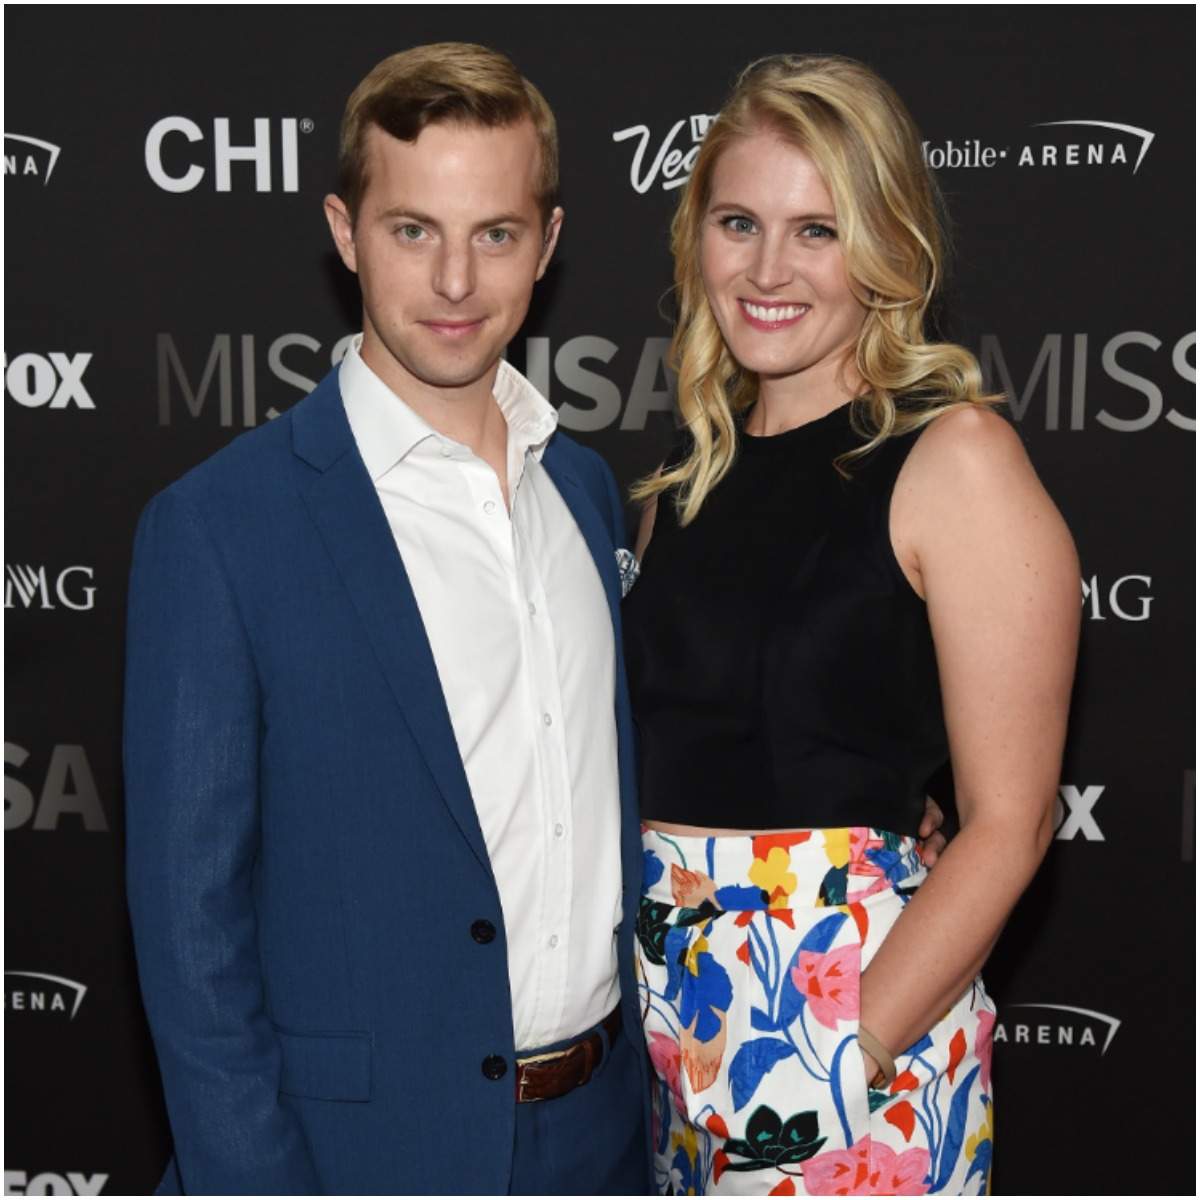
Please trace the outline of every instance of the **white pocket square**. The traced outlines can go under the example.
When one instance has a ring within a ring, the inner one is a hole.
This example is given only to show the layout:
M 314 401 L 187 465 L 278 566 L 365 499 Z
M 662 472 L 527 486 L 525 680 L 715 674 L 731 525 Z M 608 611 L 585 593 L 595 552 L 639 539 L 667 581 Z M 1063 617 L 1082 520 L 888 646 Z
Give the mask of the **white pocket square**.
M 634 554 L 626 548 L 618 548 L 615 552 L 616 560 L 620 577 L 622 599 L 629 594 L 640 573 L 640 565 Z

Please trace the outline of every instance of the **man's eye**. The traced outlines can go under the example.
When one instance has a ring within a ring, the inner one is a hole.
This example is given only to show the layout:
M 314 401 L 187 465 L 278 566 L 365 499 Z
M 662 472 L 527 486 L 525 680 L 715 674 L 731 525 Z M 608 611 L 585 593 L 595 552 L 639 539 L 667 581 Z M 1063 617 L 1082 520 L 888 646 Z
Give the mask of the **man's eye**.
M 403 239 L 412 241 L 419 240 L 424 231 L 421 226 L 409 223 L 400 227 L 399 231 L 400 235 Z
M 490 244 L 500 246 L 512 240 L 511 234 L 508 230 L 501 228 L 495 228 L 487 231 L 485 235 L 486 239 Z

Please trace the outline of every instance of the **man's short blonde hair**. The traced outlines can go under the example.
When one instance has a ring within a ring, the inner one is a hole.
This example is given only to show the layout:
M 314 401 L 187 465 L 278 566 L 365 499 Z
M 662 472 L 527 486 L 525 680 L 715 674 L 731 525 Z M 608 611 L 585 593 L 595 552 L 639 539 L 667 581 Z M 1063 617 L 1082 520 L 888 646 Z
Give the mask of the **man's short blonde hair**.
M 389 56 L 370 71 L 350 96 L 341 123 L 338 168 L 338 192 L 354 221 L 367 186 L 366 133 L 372 124 L 402 141 L 414 141 L 429 123 L 456 121 L 492 128 L 510 127 L 528 119 L 533 123 L 541 155 L 535 194 L 544 224 L 548 222 L 558 198 L 559 166 L 556 121 L 546 100 L 505 55 L 480 45 L 448 42 L 421 46 Z

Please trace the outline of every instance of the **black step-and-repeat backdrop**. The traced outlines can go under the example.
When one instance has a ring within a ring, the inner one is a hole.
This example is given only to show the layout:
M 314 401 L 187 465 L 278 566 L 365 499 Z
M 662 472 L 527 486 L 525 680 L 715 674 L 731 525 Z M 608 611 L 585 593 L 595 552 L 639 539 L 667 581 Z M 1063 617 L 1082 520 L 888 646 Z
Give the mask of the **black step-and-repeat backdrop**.
M 1001 1013 L 996 1030 L 996 1192 L 1068 1194 L 1194 1192 L 1194 428 L 1194 13 L 1191 8 L 673 7 L 103 7 L 7 9 L 4 168 L 7 299 L 4 356 L 7 492 L 5 567 L 6 1088 L 5 1191 L 16 1194 L 140 1193 L 153 1189 L 168 1153 L 169 1135 L 138 992 L 122 886 L 121 680 L 126 582 L 135 518 L 151 494 L 242 432 L 283 412 L 329 370 L 358 326 L 356 286 L 332 253 L 319 202 L 332 181 L 340 109 L 357 80 L 383 55 L 425 41 L 471 39 L 505 50 L 545 93 L 559 116 L 567 218 L 559 253 L 510 356 L 558 406 L 562 426 L 607 456 L 623 486 L 658 461 L 673 428 L 662 301 L 670 280 L 666 225 L 708 123 L 741 65 L 772 51 L 841 52 L 867 61 L 894 84 L 913 110 L 953 218 L 959 254 L 944 321 L 1006 392 L 1032 459 L 1074 531 L 1082 561 L 1083 646 L 1054 845 L 986 970 Z

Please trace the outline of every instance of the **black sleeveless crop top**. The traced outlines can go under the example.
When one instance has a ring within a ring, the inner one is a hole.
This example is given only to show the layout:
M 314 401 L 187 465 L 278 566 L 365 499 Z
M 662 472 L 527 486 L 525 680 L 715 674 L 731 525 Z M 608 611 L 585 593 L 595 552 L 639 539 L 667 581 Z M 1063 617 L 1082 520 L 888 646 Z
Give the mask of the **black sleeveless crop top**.
M 890 501 L 897 475 L 918 435 L 890 438 L 866 458 L 851 461 L 848 481 L 833 467 L 833 459 L 863 442 L 850 425 L 850 404 L 810 423 L 772 437 L 749 437 L 739 428 L 736 461 L 688 527 L 680 528 L 670 493 L 660 494 L 653 535 L 638 579 L 623 605 L 624 644 L 634 715 L 639 733 L 642 818 L 707 827 L 753 829 L 868 826 L 915 836 L 923 813 L 926 783 L 948 756 L 934 648 L 926 611 L 895 559 L 889 532 Z M 680 461 L 686 449 L 681 441 L 667 462 Z

